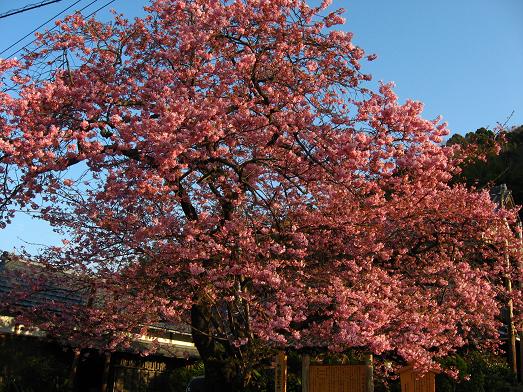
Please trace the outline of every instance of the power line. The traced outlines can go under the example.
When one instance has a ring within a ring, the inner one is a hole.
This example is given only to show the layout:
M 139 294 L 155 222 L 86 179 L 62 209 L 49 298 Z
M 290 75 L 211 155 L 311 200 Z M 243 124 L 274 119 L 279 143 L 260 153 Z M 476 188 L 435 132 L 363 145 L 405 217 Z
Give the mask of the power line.
M 85 17 L 87 18 L 91 17 L 93 15 L 104 8 L 115 2 L 117 0 L 111 0 L 105 4 L 94 11 L 92 12 L 88 15 Z
M 117 0 L 111 0 L 106 3 L 95 10 L 86 16 L 84 18 L 88 18 L 92 16 L 97 12 L 108 6 Z M 37 40 L 36 38 L 24 46 L 14 52 L 6 58 L 11 58 L 16 54 L 29 46 Z M 80 13 L 95 3 L 100 0 L 93 0 L 88 4 L 77 11 L 75 11 Z M 29 54 L 34 53 L 40 48 L 43 44 L 41 44 L 27 53 Z M 54 17 L 59 15 L 67 10 L 82 0 L 79 0 L 70 7 L 69 7 Z M 58 24 L 46 31 L 50 32 L 57 28 Z M 43 71 L 40 75 L 48 73 Z M 6 51 L 0 52 L 0 55 L 5 52 Z M 10 46 L 13 47 L 16 43 Z
M 0 56 L 4 53 L 6 52 L 28 37 L 33 34 L 48 23 L 50 22 L 68 10 L 83 0 L 77 0 L 77 1 L 51 18 L 49 19 L 45 22 L 41 24 L 33 30 L 8 47 L 6 48 L 1 52 L 0 51 Z M 32 40 L 29 44 L 15 52 L 10 56 L 8 57 L 11 57 L 35 41 L 36 40 Z M 94 0 L 93 3 L 96 1 L 98 0 Z
M 1 52 L 0 51 L 0 55 L 1 55 L 21 41 L 38 30 L 40 28 L 71 8 L 82 0 L 79 0 L 74 3 L 55 16 L 32 31 L 15 43 Z M 95 14 L 97 12 L 108 6 L 117 0 L 111 0 L 106 3 L 85 17 L 88 18 Z M 24 46 L 17 50 L 7 57 L 8 58 L 12 57 L 36 41 L 36 38 Z M 94 0 L 76 12 L 81 12 L 100 0 Z M 52 31 L 58 27 L 57 24 L 50 29 L 49 28 L 48 32 Z M 34 53 L 41 45 L 31 52 Z
M 39 8 L 44 6 L 62 1 L 63 0 L 48 0 L 46 1 L 41 1 L 40 3 L 36 3 L 30 4 L 20 8 L 11 10 L 4 13 L 0 14 L 0 19 L 4 18 L 21 13 L 34 9 Z
M 37 31 L 42 27 L 62 14 L 83 0 L 78 0 L 68 7 L 45 22 L 40 25 L 20 39 L 11 45 L 0 52 L 0 56 L 8 50 L 12 48 L 29 36 Z M 86 16 L 88 18 L 104 8 L 115 2 L 117 0 L 111 0 Z M 34 39 L 24 46 L 17 50 L 7 57 L 8 58 L 12 57 L 36 41 L 36 39 Z M 94 0 L 79 10 L 78 9 L 78 13 L 83 11 L 100 0 Z M 56 25 L 47 31 L 52 31 L 58 27 Z

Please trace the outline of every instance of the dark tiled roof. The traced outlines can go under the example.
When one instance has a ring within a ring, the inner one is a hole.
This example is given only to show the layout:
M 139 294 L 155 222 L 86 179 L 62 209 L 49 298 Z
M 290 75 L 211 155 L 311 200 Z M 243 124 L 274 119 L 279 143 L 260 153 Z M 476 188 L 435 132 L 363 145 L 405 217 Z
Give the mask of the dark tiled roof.
M 0 257 L 0 298 L 9 301 L 10 297 L 14 291 L 24 291 L 29 294 L 22 299 L 18 299 L 14 305 L 21 307 L 33 307 L 46 305 L 47 309 L 55 304 L 55 310 L 58 310 L 58 304 L 63 305 L 83 305 L 87 304 L 88 294 L 88 288 L 79 281 L 68 277 L 64 274 L 50 273 L 45 270 L 42 266 L 32 262 L 24 261 L 4 251 Z M 39 277 L 43 279 L 34 290 L 31 286 Z
M 48 272 L 41 264 L 21 259 L 4 251 L 0 256 L 0 302 L 8 303 L 13 291 L 24 291 L 30 294 L 21 299 L 16 299 L 14 303 L 10 303 L 11 308 L 22 307 L 26 308 L 43 307 L 48 310 L 59 312 L 64 305 L 88 305 L 90 293 L 90 286 L 73 274 L 61 272 Z M 189 325 L 180 323 L 176 324 L 163 322 L 159 322 L 150 326 L 154 329 L 175 333 L 179 335 L 191 335 L 191 329 Z M 36 291 L 32 292 L 31 281 L 39 276 L 43 276 L 45 283 L 40 285 Z

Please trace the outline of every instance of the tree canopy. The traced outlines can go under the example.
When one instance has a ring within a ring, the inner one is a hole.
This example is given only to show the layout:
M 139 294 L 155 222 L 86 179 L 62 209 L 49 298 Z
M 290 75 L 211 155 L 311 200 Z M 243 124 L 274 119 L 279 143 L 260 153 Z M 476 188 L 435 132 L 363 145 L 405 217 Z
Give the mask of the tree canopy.
M 462 170 L 456 178 L 457 181 L 473 186 L 484 188 L 494 185 L 506 184 L 513 194 L 515 202 L 519 205 L 523 205 L 523 125 L 499 132 L 494 132 L 485 128 L 481 128 L 464 136 L 457 134 L 453 135 L 448 141 L 449 145 L 457 144 L 465 148 L 474 148 L 480 156 L 470 159 L 463 163 Z
M 449 182 L 458 169 L 456 148 L 439 144 L 449 131 L 437 120 L 422 119 L 423 104 L 410 100 L 400 104 L 390 84 L 382 84 L 377 92 L 370 89 L 361 62 L 375 59 L 353 43 L 351 33 L 335 29 L 344 22 L 340 11 L 327 12 L 328 1 L 314 8 L 299 0 L 153 0 L 146 17 L 128 21 L 118 15 L 111 24 L 72 15 L 59 24 L 59 29 L 40 36 L 38 48 L 17 60 L 0 60 L 6 84 L 0 96 L 0 158 L 3 180 L 0 203 L 3 224 L 7 224 L 18 208 L 29 209 L 69 236 L 63 247 L 49 249 L 40 259 L 52 268 L 76 274 L 104 296 L 81 307 L 70 307 L 45 327 L 83 344 L 116 348 L 157 322 L 189 322 L 209 379 L 238 391 L 248 383 L 251 368 L 274 348 L 342 350 L 354 348 L 428 368 L 438 359 L 467 344 L 490 348 L 498 342 L 500 304 L 507 300 L 502 279 L 515 272 L 506 264 L 506 256 L 518 257 L 517 241 L 506 223 L 514 220 L 514 212 L 496 208 L 486 191 L 475 191 Z M 50 78 L 36 78 L 33 71 L 42 63 L 51 68 Z

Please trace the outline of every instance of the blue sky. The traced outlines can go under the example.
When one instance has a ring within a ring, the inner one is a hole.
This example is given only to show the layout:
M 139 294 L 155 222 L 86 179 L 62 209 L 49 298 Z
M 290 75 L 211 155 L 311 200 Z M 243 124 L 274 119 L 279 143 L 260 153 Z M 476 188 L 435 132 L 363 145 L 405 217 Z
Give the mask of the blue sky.
M 513 112 L 508 125 L 523 125 L 523 0 L 445 0 L 431 1 L 409 0 L 334 0 L 331 8 L 345 7 L 347 22 L 345 28 L 354 33 L 354 41 L 368 52 L 378 54 L 378 60 L 365 64 L 364 72 L 373 74 L 374 80 L 394 81 L 401 100 L 411 98 L 425 102 L 425 117 L 431 119 L 441 114 L 453 133 L 463 133 L 482 127 L 494 127 L 497 122 L 504 123 Z M 0 20 L 0 52 L 41 24 L 71 5 L 78 0 L 63 0 L 57 3 Z M 20 214 L 6 230 L 0 232 L 0 250 L 18 249 L 22 246 L 33 252 L 39 247 L 27 243 L 46 244 L 57 243 L 58 239 L 45 224 Z M 142 14 L 141 8 L 148 2 L 144 0 L 116 0 L 109 6 L 131 17 Z M 37 2 L 34 0 L 16 1 L 0 0 L 0 14 L 15 8 Z M 87 15 L 110 0 L 98 0 L 84 10 Z M 90 4 L 94 0 L 80 0 L 71 10 L 77 10 Z M 30 37 L 2 55 L 6 56 L 31 41 Z M 105 19 L 110 17 L 105 8 L 98 16 Z M 50 23 L 44 27 L 49 28 L 54 25 Z

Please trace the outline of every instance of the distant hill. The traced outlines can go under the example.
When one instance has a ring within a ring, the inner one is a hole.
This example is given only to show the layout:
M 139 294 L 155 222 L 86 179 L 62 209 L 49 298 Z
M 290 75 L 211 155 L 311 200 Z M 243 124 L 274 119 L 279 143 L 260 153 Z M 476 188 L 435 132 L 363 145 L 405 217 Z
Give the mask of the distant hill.
M 523 124 L 501 133 L 496 133 L 485 128 L 480 128 L 474 132 L 470 132 L 463 136 L 458 134 L 454 135 L 448 140 L 447 145 L 458 144 L 466 147 L 475 146 L 480 153 L 485 155 L 486 160 L 475 159 L 463 165 L 463 172 L 453 180 L 457 182 L 461 182 L 471 186 L 475 186 L 480 188 L 506 184 L 509 190 L 511 190 L 516 204 L 523 205 Z M 496 154 L 496 144 L 501 143 L 501 153 Z

